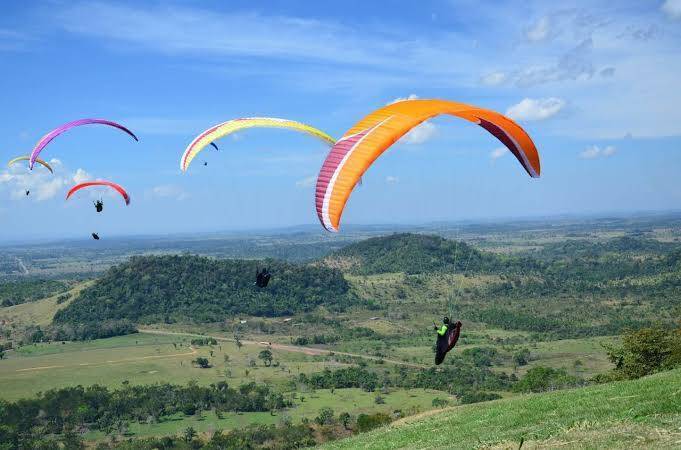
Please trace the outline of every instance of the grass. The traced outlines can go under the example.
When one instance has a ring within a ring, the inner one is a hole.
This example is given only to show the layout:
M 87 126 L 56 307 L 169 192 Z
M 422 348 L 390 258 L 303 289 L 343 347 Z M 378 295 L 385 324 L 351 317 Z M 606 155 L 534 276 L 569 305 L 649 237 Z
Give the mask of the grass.
M 606 384 L 579 389 L 528 395 L 484 403 L 455 407 L 429 416 L 408 418 L 377 430 L 328 445 L 328 449 L 466 448 L 485 448 L 516 449 L 523 438 L 525 448 L 679 448 L 681 444 L 681 368 L 638 380 Z
M 94 281 L 87 281 L 78 284 L 68 291 L 66 291 L 72 295 L 68 300 L 60 304 L 57 303 L 58 297 L 65 293 L 60 293 L 38 301 L 25 303 L 0 309 L 0 320 L 4 320 L 15 325 L 37 325 L 44 326 L 50 324 L 56 312 L 65 307 L 85 288 L 92 284 Z
M 160 382 L 183 384 L 195 379 L 199 384 L 207 384 L 226 379 L 232 385 L 252 381 L 280 384 L 300 373 L 317 372 L 330 365 L 307 355 L 273 350 L 275 361 L 280 362 L 280 367 L 263 367 L 257 356 L 262 347 L 246 344 L 239 351 L 233 343 L 223 342 L 213 348 L 213 357 L 209 347 L 189 348 L 189 337 L 177 336 L 151 335 L 140 333 L 136 334 L 87 342 L 45 343 L 22 347 L 16 351 L 7 353 L 8 358 L 0 361 L 0 398 L 11 400 L 35 396 L 37 392 L 67 386 L 99 384 L 110 387 L 117 387 L 126 380 L 134 384 L 146 384 Z M 197 369 L 190 362 L 198 356 L 204 356 L 210 359 L 213 367 L 209 369 Z M 257 367 L 250 367 L 251 359 L 257 363 Z M 230 360 L 225 363 L 225 354 Z

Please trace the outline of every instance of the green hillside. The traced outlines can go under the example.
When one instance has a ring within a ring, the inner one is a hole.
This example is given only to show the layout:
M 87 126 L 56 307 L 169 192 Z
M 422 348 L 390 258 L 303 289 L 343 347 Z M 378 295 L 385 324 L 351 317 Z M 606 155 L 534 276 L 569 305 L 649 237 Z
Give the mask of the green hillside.
M 517 449 L 521 440 L 525 440 L 522 448 L 681 448 L 681 368 L 637 380 L 600 385 L 579 389 L 529 395 L 484 403 L 450 408 L 438 413 L 405 419 L 379 429 L 328 445 L 329 449 L 465 448 Z
M 230 316 L 242 314 L 266 316 L 286 315 L 310 310 L 320 305 L 335 309 L 342 309 L 352 302 L 349 285 L 338 270 L 322 267 L 312 267 L 276 261 L 217 260 L 204 257 L 184 255 L 180 256 L 158 256 L 134 257 L 125 263 L 111 268 L 92 286 L 84 291 L 66 308 L 56 314 L 54 321 L 58 323 L 78 323 L 97 322 L 109 319 L 127 319 L 142 323 L 186 321 L 190 319 L 195 322 L 219 322 Z M 256 270 L 266 264 L 274 275 L 267 289 L 259 289 L 254 285 Z
M 499 269 L 502 265 L 501 258 L 490 253 L 484 253 L 476 250 L 464 243 L 445 239 L 438 236 L 403 233 L 367 239 L 347 246 L 330 254 L 325 260 L 326 265 L 337 266 L 356 274 L 372 274 L 396 272 L 402 272 L 411 274 L 437 272 L 461 272 L 465 270 L 478 271 L 484 269 L 490 270 Z

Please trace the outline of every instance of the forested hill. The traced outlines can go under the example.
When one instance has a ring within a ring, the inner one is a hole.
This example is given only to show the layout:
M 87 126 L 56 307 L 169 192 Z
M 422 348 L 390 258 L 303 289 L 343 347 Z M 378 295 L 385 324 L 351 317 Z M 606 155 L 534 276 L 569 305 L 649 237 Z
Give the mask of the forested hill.
M 142 323 L 183 321 L 214 322 L 238 315 L 280 316 L 310 310 L 320 305 L 333 309 L 342 309 L 353 302 L 349 285 L 338 270 L 325 267 L 313 267 L 274 261 L 215 260 L 204 257 L 184 255 L 180 256 L 156 256 L 134 257 L 125 263 L 111 268 L 91 287 L 86 289 L 66 308 L 60 311 L 54 318 L 54 323 L 90 323 L 110 319 L 127 319 Z M 254 284 L 256 271 L 265 264 L 274 275 L 267 289 L 259 289 Z
M 506 272 L 521 268 L 526 271 L 536 264 L 533 260 L 516 258 L 479 251 L 464 243 L 445 239 L 438 236 L 403 233 L 369 239 L 349 245 L 332 253 L 323 260 L 324 265 L 357 274 L 370 274 L 400 272 L 410 274 L 440 272 Z

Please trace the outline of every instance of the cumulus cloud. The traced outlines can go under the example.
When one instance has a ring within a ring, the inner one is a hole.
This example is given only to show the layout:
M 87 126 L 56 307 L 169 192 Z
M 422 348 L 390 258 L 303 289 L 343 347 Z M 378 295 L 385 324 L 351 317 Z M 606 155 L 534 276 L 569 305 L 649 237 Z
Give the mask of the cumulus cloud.
M 661 8 L 666 15 L 672 19 L 677 20 L 681 20 L 681 0 L 666 0 Z
M 603 148 L 593 145 L 580 152 L 579 157 L 582 159 L 588 159 L 607 158 L 613 156 L 617 151 L 614 146 L 607 146 Z
M 424 143 L 433 137 L 437 132 L 437 127 L 433 124 L 428 122 L 424 122 L 411 130 L 400 139 L 401 143 L 418 145 Z M 396 103 L 401 101 L 419 99 L 419 97 L 415 94 L 411 94 L 406 97 L 399 97 L 388 103 L 388 105 Z
M 507 80 L 507 75 L 503 72 L 497 71 L 495 72 L 488 73 L 480 77 L 481 83 L 488 86 L 495 86 L 499 85 L 503 83 Z
M 395 184 L 399 182 L 399 178 L 395 176 L 386 176 L 385 180 L 387 184 Z
M 174 199 L 180 201 L 185 200 L 189 198 L 189 194 L 185 192 L 182 188 L 176 185 L 170 184 L 163 185 L 159 185 L 152 188 L 148 193 L 150 197 L 155 198 L 159 198 Z
M 408 100 L 420 99 L 418 98 L 420 97 L 415 94 L 410 94 L 409 96 L 405 97 L 399 97 L 389 102 L 388 104 L 392 104 L 403 101 Z
M 429 122 L 424 122 L 411 130 L 405 135 L 401 138 L 400 142 L 408 144 L 414 144 L 416 145 L 424 143 L 433 137 L 437 133 L 437 129 L 435 125 Z
M 515 81 L 518 86 L 530 86 L 553 82 L 557 82 L 569 80 L 587 80 L 592 78 L 595 72 L 594 64 L 591 59 L 591 54 L 593 47 L 593 39 L 587 38 L 563 54 L 555 64 L 543 66 L 534 66 L 523 70 L 516 74 Z
M 37 165 L 33 171 L 29 171 L 25 164 L 16 164 L 7 169 L 0 172 L 0 193 L 7 193 L 13 199 L 21 199 L 26 198 L 26 190 L 30 191 L 29 200 L 36 201 L 43 201 L 51 199 L 58 195 L 63 195 L 66 189 L 74 184 L 79 183 L 92 178 L 86 171 L 80 168 L 74 172 L 70 172 L 64 169 L 60 160 L 56 159 L 48 161 L 55 171 L 54 176 L 42 167 Z
M 85 182 L 92 179 L 92 177 L 89 173 L 84 170 L 80 168 L 78 168 L 74 174 L 73 176 L 73 180 L 76 184 Z
M 301 188 L 307 188 L 315 186 L 317 177 L 313 175 L 311 175 L 295 182 L 296 187 Z
M 490 157 L 492 161 L 495 161 L 500 158 L 504 156 L 508 153 L 508 149 L 504 147 L 499 147 L 495 149 L 490 153 Z
M 548 17 L 544 16 L 525 30 L 525 35 L 526 39 L 532 42 L 538 42 L 546 40 L 550 34 L 550 21 Z
M 544 120 L 554 116 L 560 112 L 564 108 L 566 104 L 565 100 L 559 98 L 552 97 L 536 99 L 526 98 L 514 105 L 508 108 L 506 112 L 507 116 L 515 120 L 524 121 L 535 121 Z

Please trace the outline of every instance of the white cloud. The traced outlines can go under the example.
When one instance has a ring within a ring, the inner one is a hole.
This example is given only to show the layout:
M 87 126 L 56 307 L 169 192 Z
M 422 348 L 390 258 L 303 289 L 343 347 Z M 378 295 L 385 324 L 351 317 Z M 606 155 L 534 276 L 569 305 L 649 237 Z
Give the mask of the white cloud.
M 507 80 L 507 75 L 503 72 L 498 71 L 492 72 L 481 76 L 480 80 L 483 85 L 491 86 L 495 86 L 499 85 L 503 83 Z
M 167 198 L 174 199 L 180 201 L 188 199 L 191 196 L 180 187 L 175 185 L 169 184 L 164 185 L 159 185 L 152 188 L 148 196 L 154 198 Z
M 315 186 L 317 177 L 313 175 L 304 178 L 300 180 L 296 181 L 295 186 L 301 188 L 307 188 Z
M 505 147 L 500 147 L 495 149 L 490 153 L 490 157 L 493 162 L 509 153 L 508 149 Z
M 526 98 L 514 105 L 508 108 L 506 112 L 507 116 L 515 120 L 522 121 L 535 121 L 544 120 L 554 116 L 560 112 L 565 107 L 566 103 L 563 99 L 552 97 L 537 99 Z
M 681 19 L 681 0 L 665 0 L 665 1 L 661 8 L 664 13 L 672 19 L 677 20 Z
M 389 102 L 388 105 L 396 103 L 407 100 L 411 100 L 420 99 L 418 98 L 420 97 L 415 94 L 410 94 L 409 96 L 405 97 L 399 97 Z
M 538 42 L 546 40 L 550 34 L 550 22 L 549 17 L 545 16 L 541 18 L 525 31 L 525 36 L 529 41 L 534 42 Z
M 408 144 L 412 144 L 416 145 L 424 143 L 430 139 L 437 133 L 437 129 L 435 125 L 429 122 L 424 122 L 411 130 L 400 139 L 400 142 Z
M 399 178 L 395 176 L 386 176 L 385 180 L 387 184 L 396 184 L 399 182 Z
M 36 201 L 43 201 L 51 199 L 58 195 L 65 194 L 66 190 L 72 185 L 92 178 L 84 170 L 79 168 L 75 172 L 69 173 L 63 169 L 61 161 L 57 159 L 53 159 L 48 161 L 55 171 L 54 175 L 38 164 L 32 172 L 24 164 L 16 164 L 0 173 L 0 192 L 7 192 L 12 199 L 22 199 L 28 197 L 29 200 Z M 26 197 L 26 191 L 30 191 L 30 195 Z
M 84 181 L 92 180 L 92 179 L 91 175 L 84 170 L 80 168 L 78 168 L 74 174 L 72 178 L 75 184 L 86 182 Z
M 519 86 L 524 87 L 531 86 L 553 82 L 558 82 L 570 80 L 588 80 L 592 78 L 595 72 L 594 64 L 591 59 L 591 55 L 593 46 L 593 40 L 589 38 L 582 41 L 577 45 L 561 55 L 557 62 L 547 65 L 535 65 L 523 70 L 516 74 L 515 83 Z
M 593 145 L 580 152 L 579 157 L 582 159 L 588 159 L 607 158 L 613 156 L 617 151 L 614 146 L 607 146 L 603 148 Z

